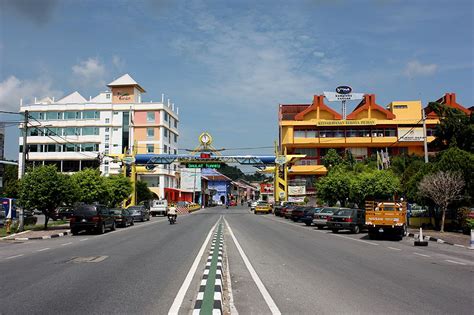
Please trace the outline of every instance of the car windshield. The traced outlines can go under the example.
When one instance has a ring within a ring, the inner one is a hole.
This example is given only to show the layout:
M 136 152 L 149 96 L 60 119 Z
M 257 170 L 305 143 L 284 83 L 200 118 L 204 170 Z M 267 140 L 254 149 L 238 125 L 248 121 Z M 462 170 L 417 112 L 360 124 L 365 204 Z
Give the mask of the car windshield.
M 350 216 L 357 210 L 347 209 L 344 209 L 340 210 L 334 213 L 334 215 L 339 216 Z
M 122 210 L 120 209 L 112 209 L 110 212 L 115 215 L 120 215 L 122 214 Z

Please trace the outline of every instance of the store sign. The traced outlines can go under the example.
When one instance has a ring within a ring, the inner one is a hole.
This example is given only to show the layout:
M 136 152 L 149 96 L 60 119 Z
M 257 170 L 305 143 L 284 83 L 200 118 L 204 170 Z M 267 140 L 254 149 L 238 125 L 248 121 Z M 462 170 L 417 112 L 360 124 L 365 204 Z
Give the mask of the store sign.
M 357 125 L 355 126 L 362 125 L 376 125 L 376 121 L 374 120 L 321 120 L 316 122 L 317 127 L 318 126 L 352 126 Z
M 363 99 L 364 93 L 352 93 L 346 88 L 349 88 L 351 92 L 353 90 L 349 87 L 344 86 L 346 87 L 338 87 L 338 89 L 341 88 L 340 91 L 345 93 L 333 92 L 323 92 L 325 97 L 329 101 L 342 101 L 355 100 L 359 100 Z
M 195 169 L 208 168 L 213 169 L 217 169 L 221 168 L 221 164 L 219 163 L 187 163 L 185 164 L 187 168 Z
M 402 142 L 414 142 L 423 141 L 424 139 L 423 132 L 423 128 L 415 128 L 403 127 L 399 127 L 398 130 L 399 141 Z
M 340 86 L 336 88 L 336 93 L 341 94 L 350 94 L 352 92 L 352 88 L 348 86 Z
M 304 186 L 288 186 L 288 192 L 289 196 L 297 196 L 306 195 L 306 187 Z
M 267 183 L 261 183 L 260 186 L 260 192 L 263 194 L 273 194 L 274 188 L 273 184 Z
M 304 198 L 304 196 L 300 197 L 289 196 L 288 199 L 289 202 L 303 203 L 304 201 L 305 196 Z

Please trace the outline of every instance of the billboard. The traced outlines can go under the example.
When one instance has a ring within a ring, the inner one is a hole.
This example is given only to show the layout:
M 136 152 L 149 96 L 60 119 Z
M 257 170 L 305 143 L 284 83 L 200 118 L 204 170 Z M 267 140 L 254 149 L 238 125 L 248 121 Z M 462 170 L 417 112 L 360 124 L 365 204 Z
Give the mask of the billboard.
M 414 142 L 423 141 L 424 139 L 423 132 L 423 128 L 419 127 L 415 128 L 405 127 L 399 127 L 398 129 L 398 133 L 399 141 L 402 142 Z
M 201 170 L 199 169 L 182 168 L 181 171 L 180 189 L 183 191 L 192 192 L 197 191 L 201 191 Z
M 306 187 L 304 186 L 288 186 L 288 195 L 291 196 L 297 196 L 306 195 Z
M 260 193 L 263 194 L 273 194 L 274 188 L 273 184 L 271 183 L 261 183 L 260 186 Z

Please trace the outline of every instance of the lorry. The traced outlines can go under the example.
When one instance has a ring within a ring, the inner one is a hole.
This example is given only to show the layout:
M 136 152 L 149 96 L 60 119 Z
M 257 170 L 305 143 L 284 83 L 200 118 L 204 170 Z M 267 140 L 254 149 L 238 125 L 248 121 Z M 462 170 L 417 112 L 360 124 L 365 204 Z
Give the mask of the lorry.
M 405 236 L 407 235 L 407 206 L 406 202 L 400 201 L 366 201 L 365 206 L 366 210 L 365 215 L 365 222 L 368 229 L 368 235 L 370 239 L 375 239 L 380 235 L 393 236 L 401 240 Z
M 166 200 L 161 200 L 155 199 L 150 201 L 150 214 L 154 217 L 158 215 L 162 215 L 165 216 L 167 215 L 168 207 L 168 201 Z

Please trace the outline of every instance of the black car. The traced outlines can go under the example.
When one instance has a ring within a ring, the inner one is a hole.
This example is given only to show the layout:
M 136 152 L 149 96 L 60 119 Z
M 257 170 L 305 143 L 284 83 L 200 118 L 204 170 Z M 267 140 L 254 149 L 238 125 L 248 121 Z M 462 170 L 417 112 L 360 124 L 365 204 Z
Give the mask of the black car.
M 314 214 L 319 212 L 321 209 L 322 208 L 314 207 L 308 207 L 301 218 L 300 217 L 300 221 L 304 223 L 308 226 L 310 226 L 312 223 L 314 218 Z
M 115 208 L 110 210 L 111 214 L 114 216 L 115 220 L 117 226 L 124 227 L 130 226 L 134 225 L 134 219 L 133 217 L 127 209 L 117 208 Z
M 297 222 L 301 220 L 305 214 L 309 209 L 309 207 L 304 206 L 300 206 L 295 208 L 291 211 L 291 214 L 290 219 L 295 222 Z
M 134 221 L 139 221 L 144 222 L 145 220 L 149 221 L 150 219 L 150 211 L 143 206 L 131 206 L 126 209 L 131 213 L 129 214 L 133 217 Z
M 69 207 L 59 207 L 59 208 L 54 211 L 54 212 L 49 214 L 49 216 L 53 221 L 60 220 L 66 220 L 72 217 L 74 209 Z
M 356 234 L 366 227 L 365 224 L 365 210 L 361 209 L 341 209 L 334 213 L 331 218 L 328 219 L 327 224 L 328 228 L 332 230 L 334 234 L 341 230 L 349 230 Z
M 95 232 L 101 234 L 105 233 L 105 229 L 115 230 L 115 221 L 114 216 L 106 206 L 100 205 L 94 205 L 83 204 L 75 207 L 73 211 L 73 214 L 70 219 L 70 226 L 72 235 L 77 235 L 81 231 L 85 230 L 89 232 Z

